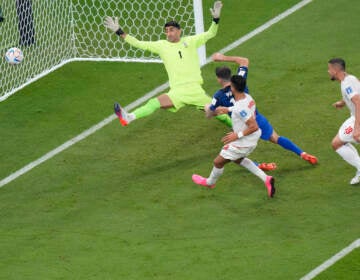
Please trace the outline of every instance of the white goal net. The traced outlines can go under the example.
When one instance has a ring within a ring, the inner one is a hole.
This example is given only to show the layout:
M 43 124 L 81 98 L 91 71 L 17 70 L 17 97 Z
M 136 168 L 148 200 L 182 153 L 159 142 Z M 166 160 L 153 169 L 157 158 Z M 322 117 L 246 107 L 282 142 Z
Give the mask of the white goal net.
M 0 49 L 2 56 L 0 64 L 0 102 L 23 87 L 60 67 L 68 62 L 76 60 L 97 60 L 155 62 L 160 62 L 159 58 L 150 53 L 132 47 L 121 40 L 103 26 L 103 22 L 106 15 L 119 17 L 119 24 L 126 32 L 141 40 L 153 40 L 164 39 L 163 28 L 165 23 L 170 20 L 176 20 L 181 24 L 184 36 L 203 32 L 203 25 L 201 0 L 47 0 L 1 0 L 0 5 L 0 16 L 4 19 L 0 24 Z M 8 65 L 3 56 L 10 47 L 18 47 L 23 51 L 24 57 L 23 62 L 17 65 Z

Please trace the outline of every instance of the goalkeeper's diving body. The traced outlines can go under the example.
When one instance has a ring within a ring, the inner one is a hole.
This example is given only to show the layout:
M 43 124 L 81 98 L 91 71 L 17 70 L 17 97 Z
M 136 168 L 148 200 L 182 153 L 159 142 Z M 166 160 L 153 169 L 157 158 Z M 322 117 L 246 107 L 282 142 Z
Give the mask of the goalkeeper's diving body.
M 210 10 L 213 17 L 213 21 L 207 32 L 191 36 L 181 37 L 181 26 L 175 21 L 170 21 L 165 24 L 164 28 L 167 39 L 154 41 L 140 41 L 123 31 L 118 24 L 118 18 L 106 17 L 104 24 L 107 28 L 114 32 L 125 40 L 129 44 L 137 48 L 149 51 L 159 55 L 162 60 L 168 75 L 170 89 L 168 93 L 162 94 L 155 98 L 150 99 L 147 103 L 130 113 L 126 112 L 118 103 L 114 103 L 114 110 L 121 123 L 124 127 L 134 120 L 148 116 L 160 108 L 174 112 L 187 105 L 193 105 L 202 110 L 205 104 L 211 103 L 211 97 L 207 95 L 202 87 L 203 80 L 201 74 L 199 56 L 198 58 L 197 48 L 203 45 L 217 34 L 222 5 L 222 1 L 216 1 Z M 227 114 L 223 114 L 216 117 L 231 127 L 231 119 Z

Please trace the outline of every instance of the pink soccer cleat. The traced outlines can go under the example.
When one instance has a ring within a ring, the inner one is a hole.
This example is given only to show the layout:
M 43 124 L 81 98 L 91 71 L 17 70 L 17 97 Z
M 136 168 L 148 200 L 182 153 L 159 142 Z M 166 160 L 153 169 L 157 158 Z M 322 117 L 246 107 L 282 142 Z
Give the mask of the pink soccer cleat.
M 275 188 L 274 183 L 275 185 L 275 179 L 271 176 L 267 176 L 266 178 L 265 185 L 268 191 L 268 195 L 269 197 L 273 197 L 275 193 Z
M 215 188 L 215 184 L 211 185 L 208 185 L 207 183 L 207 179 L 199 175 L 195 174 L 193 174 L 192 177 L 193 182 L 196 184 L 201 185 L 210 189 L 211 189 Z

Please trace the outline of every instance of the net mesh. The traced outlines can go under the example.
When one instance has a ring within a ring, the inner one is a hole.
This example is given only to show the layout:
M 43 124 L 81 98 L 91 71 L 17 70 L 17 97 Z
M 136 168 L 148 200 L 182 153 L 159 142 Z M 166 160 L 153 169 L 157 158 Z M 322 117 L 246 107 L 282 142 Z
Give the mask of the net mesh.
M 0 23 L 0 49 L 3 57 L 0 62 L 0 101 L 4 99 L 29 83 L 56 69 L 65 63 L 74 60 L 107 60 L 130 61 L 160 61 L 156 55 L 131 47 L 103 26 L 104 16 L 118 16 L 120 26 L 128 33 L 141 40 L 152 40 L 165 39 L 163 32 L 163 25 L 170 20 L 177 20 L 182 26 L 183 34 L 188 35 L 195 34 L 193 0 L 73 0 L 3 0 L 0 4 L 4 21 Z M 4 55 L 9 47 L 18 47 L 24 52 L 24 61 L 16 66 L 10 65 L 4 60 Z

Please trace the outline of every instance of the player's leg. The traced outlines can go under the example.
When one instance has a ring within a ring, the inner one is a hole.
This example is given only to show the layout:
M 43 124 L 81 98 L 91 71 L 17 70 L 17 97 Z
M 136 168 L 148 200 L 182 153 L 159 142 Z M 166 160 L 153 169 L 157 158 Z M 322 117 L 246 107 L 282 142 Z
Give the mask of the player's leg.
M 213 117 L 217 118 L 217 119 L 225 124 L 229 127 L 232 127 L 232 123 L 231 118 L 228 114 L 225 114 L 217 115 L 214 111 L 210 110 L 210 104 L 206 104 L 204 107 L 205 114 L 207 118 L 211 118 Z
M 119 104 L 116 103 L 114 107 L 115 113 L 119 118 L 120 121 L 122 125 L 126 125 L 136 119 L 142 118 L 150 115 L 154 112 L 160 108 L 166 109 L 174 107 L 172 101 L 167 94 L 163 94 L 155 98 L 152 98 L 146 103 L 142 106 L 134 110 L 133 112 L 129 113 L 125 111 L 123 107 L 122 109 Z
M 256 166 L 253 161 L 245 157 L 246 158 L 239 159 L 233 162 L 235 163 L 242 166 L 248 170 L 253 174 L 261 179 L 264 183 L 266 187 L 268 192 L 268 196 L 272 198 L 275 193 L 275 188 L 274 184 L 275 180 L 272 176 L 268 176 L 266 173 Z
M 273 128 L 271 124 L 263 115 L 259 114 L 258 113 L 256 119 L 258 124 L 262 131 L 261 138 L 263 140 L 269 141 L 275 144 L 277 144 L 283 148 L 292 152 L 298 155 L 303 159 L 307 161 L 312 164 L 317 164 L 318 161 L 316 157 L 312 155 L 305 152 L 293 142 L 289 139 L 283 136 L 279 136 L 275 130 Z
M 269 140 L 274 143 L 279 145 L 283 148 L 287 150 L 291 151 L 298 155 L 303 159 L 314 165 L 318 162 L 317 158 L 313 155 L 309 154 L 305 152 L 299 147 L 289 139 L 283 136 L 279 136 L 274 130 L 273 133 L 270 138 Z
M 192 177 L 193 182 L 199 185 L 201 185 L 210 188 L 214 188 L 217 180 L 223 173 L 224 169 L 224 165 L 229 162 L 231 161 L 229 160 L 224 158 L 220 155 L 218 155 L 214 160 L 214 164 L 210 174 L 208 178 L 203 177 L 197 174 L 193 174 Z
M 201 85 L 197 84 L 193 84 L 185 86 L 180 90 L 183 92 L 178 91 L 172 93 L 171 98 L 174 102 L 176 108 L 176 104 L 175 100 L 181 100 L 182 103 L 189 105 L 193 105 L 197 107 L 198 109 L 206 111 L 205 110 L 205 105 L 211 103 L 211 97 L 207 95 Z M 232 127 L 231 117 L 227 114 L 222 114 L 224 115 L 219 115 L 214 117 L 217 119 L 228 126 L 228 127 Z M 174 96 L 176 98 L 173 98 L 173 94 Z
M 360 183 L 360 158 L 357 149 L 349 142 L 354 142 L 352 136 L 352 132 L 348 132 L 347 128 L 352 128 L 355 121 L 350 118 L 340 127 L 339 132 L 334 138 L 331 143 L 334 150 L 349 164 L 356 168 L 357 171 L 355 176 L 350 182 L 351 185 Z
M 232 127 L 232 123 L 231 119 L 228 114 L 221 114 L 223 115 L 219 115 L 215 116 L 216 119 L 220 121 L 226 125 L 231 128 Z

